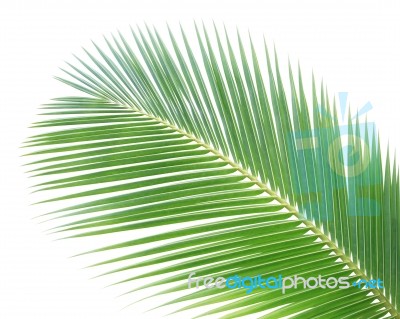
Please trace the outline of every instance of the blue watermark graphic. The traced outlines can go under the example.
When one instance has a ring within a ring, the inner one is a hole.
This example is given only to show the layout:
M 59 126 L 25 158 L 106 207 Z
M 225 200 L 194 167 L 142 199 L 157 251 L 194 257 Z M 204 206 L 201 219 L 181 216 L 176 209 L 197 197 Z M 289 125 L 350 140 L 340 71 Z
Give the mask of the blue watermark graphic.
M 294 143 L 293 152 L 289 152 L 288 157 L 290 162 L 291 176 L 294 176 L 292 183 L 293 187 L 293 196 L 301 205 L 300 209 L 304 212 L 318 212 L 322 220 L 328 220 L 332 214 L 332 201 L 340 192 L 345 193 L 348 199 L 347 212 L 350 216 L 368 215 L 373 216 L 379 213 L 379 202 L 371 197 L 371 190 L 381 182 L 376 175 L 367 172 L 371 162 L 372 146 L 372 138 L 375 133 L 375 123 L 368 121 L 360 121 L 361 116 L 365 115 L 374 108 L 370 102 L 365 103 L 359 110 L 356 115 L 346 119 L 348 92 L 338 93 L 340 114 L 336 120 L 328 113 L 324 107 L 319 106 L 317 115 L 321 123 L 310 130 L 298 130 L 290 133 L 289 137 Z M 324 123 L 331 123 L 325 127 Z

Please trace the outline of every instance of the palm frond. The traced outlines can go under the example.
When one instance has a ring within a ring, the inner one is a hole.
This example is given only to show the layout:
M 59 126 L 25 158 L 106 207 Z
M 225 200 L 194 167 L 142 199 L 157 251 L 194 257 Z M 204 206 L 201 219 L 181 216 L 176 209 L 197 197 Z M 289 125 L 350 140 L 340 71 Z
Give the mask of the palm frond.
M 34 163 L 34 174 L 45 180 L 36 186 L 39 191 L 65 190 L 65 194 L 45 201 L 74 200 L 75 204 L 45 215 L 56 219 L 75 218 L 58 226 L 55 231 L 69 237 L 83 237 L 117 233 L 161 226 L 172 226 L 177 228 L 96 249 L 92 253 L 132 247 L 132 253 L 98 263 L 116 265 L 110 273 L 123 273 L 140 267 L 159 265 L 156 269 L 126 278 L 123 282 L 166 275 L 145 285 L 132 285 L 134 291 L 160 285 L 160 294 L 179 292 L 184 296 L 170 300 L 169 304 L 191 301 L 182 311 L 208 305 L 214 307 L 203 315 L 218 314 L 227 319 L 270 311 L 268 318 L 296 317 L 301 318 L 397 318 L 400 304 L 399 281 L 399 176 L 397 167 L 387 156 L 384 166 L 377 133 L 361 123 L 358 115 L 349 118 L 346 128 L 352 150 L 346 153 L 335 105 L 329 101 L 328 93 L 312 84 L 311 105 L 307 100 L 300 69 L 297 81 L 289 65 L 288 76 L 290 93 L 286 93 L 276 53 L 272 59 L 266 47 L 264 54 L 257 53 L 251 37 L 246 44 L 238 33 L 235 45 L 228 35 L 215 29 L 212 33 L 195 25 L 196 43 L 182 30 L 178 39 L 170 29 L 166 43 L 156 29 L 132 29 L 132 38 L 126 39 L 122 34 L 105 40 L 106 50 L 95 44 L 95 50 L 63 71 L 67 75 L 59 80 L 83 92 L 83 96 L 58 98 L 43 107 L 50 118 L 33 124 L 38 128 L 59 128 L 30 137 L 27 146 L 36 148 L 29 155 L 41 156 Z M 255 290 L 251 295 L 242 290 L 210 289 L 187 292 L 187 277 L 194 270 L 197 276 L 228 277 L 235 274 L 246 276 L 277 275 L 328 278 L 350 277 L 352 281 L 382 278 L 385 290 L 352 288 L 344 289 L 291 289 L 284 294 L 278 289 Z M 138 249 L 141 244 L 156 244 L 150 248 Z

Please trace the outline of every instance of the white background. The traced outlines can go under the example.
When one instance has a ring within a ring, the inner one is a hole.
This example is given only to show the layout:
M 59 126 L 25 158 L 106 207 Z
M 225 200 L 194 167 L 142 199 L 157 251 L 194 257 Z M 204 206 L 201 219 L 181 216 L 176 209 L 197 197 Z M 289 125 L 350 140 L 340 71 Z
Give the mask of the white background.
M 42 231 L 47 228 L 31 219 L 40 209 L 28 207 L 32 201 L 28 188 L 30 184 L 23 172 L 20 145 L 24 138 L 29 135 L 28 127 L 39 105 L 50 98 L 64 95 L 67 89 L 51 77 L 59 73 L 58 68 L 83 46 L 89 46 L 91 39 L 99 39 L 103 35 L 145 21 L 162 27 L 166 21 L 175 25 L 178 21 L 189 25 L 195 20 L 223 22 L 230 26 L 238 25 L 243 30 L 249 29 L 254 34 L 265 34 L 268 40 L 275 43 L 282 61 L 289 56 L 295 64 L 299 59 L 304 73 L 315 71 L 317 79 L 323 78 L 331 93 L 347 90 L 353 110 L 370 101 L 374 107 L 367 117 L 379 128 L 383 142 L 388 140 L 400 153 L 399 126 L 400 104 L 400 8 L 398 0 L 362 1 L 325 0 L 263 1 L 172 1 L 119 1 L 83 1 L 8 1 L 0 0 L 0 55 L 1 159 L 0 274 L 0 318 L 132 318 L 142 310 L 135 307 L 121 310 L 127 302 L 115 297 L 117 293 L 111 289 L 101 289 L 103 282 L 89 279 L 93 273 L 79 269 L 83 264 L 66 257 L 81 251 L 78 243 L 56 242 Z

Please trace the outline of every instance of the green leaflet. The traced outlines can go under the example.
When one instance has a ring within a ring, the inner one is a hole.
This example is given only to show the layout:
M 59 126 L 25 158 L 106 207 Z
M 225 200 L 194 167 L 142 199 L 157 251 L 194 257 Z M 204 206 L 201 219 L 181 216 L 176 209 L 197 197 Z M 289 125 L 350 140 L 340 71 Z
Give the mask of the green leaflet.
M 248 44 L 237 34 L 237 48 L 227 34 L 195 26 L 196 43 L 191 42 L 182 29 L 180 37 L 168 28 L 169 39 L 165 39 L 156 31 L 149 28 L 132 30 L 132 37 L 127 39 L 121 35 L 107 39 L 104 49 L 95 44 L 95 51 L 70 66 L 61 81 L 90 96 L 59 98 L 43 107 L 47 119 L 33 124 L 36 129 L 53 131 L 40 132 L 28 139 L 24 147 L 35 147 L 28 155 L 41 157 L 32 162 L 31 174 L 41 178 L 36 191 L 65 189 L 65 194 L 45 201 L 80 200 L 79 204 L 70 205 L 45 215 L 58 220 L 74 215 L 76 221 L 60 223 L 53 231 L 68 237 L 83 237 L 193 222 L 199 222 L 194 226 L 180 228 L 97 249 L 91 253 L 127 247 L 135 248 L 133 253 L 98 263 L 116 265 L 113 274 L 151 265 L 159 265 L 156 271 L 144 271 L 140 276 L 128 277 L 123 282 L 132 281 L 132 292 L 160 284 L 159 294 L 185 291 L 188 273 L 193 270 L 199 275 L 227 276 L 239 273 L 249 276 L 257 274 L 318 277 L 328 278 L 353 275 L 352 280 L 360 278 L 382 278 L 386 289 L 291 289 L 284 295 L 278 290 L 258 290 L 249 295 L 240 290 L 221 290 L 189 291 L 183 296 L 167 303 L 192 302 L 181 310 L 212 304 L 209 314 L 231 311 L 222 318 L 235 318 L 250 314 L 262 318 L 262 312 L 281 305 L 267 318 L 279 318 L 290 315 L 296 318 L 380 318 L 388 313 L 395 319 L 400 304 L 399 283 L 399 178 L 397 167 L 387 156 L 384 166 L 378 137 L 350 115 L 347 127 L 352 151 L 344 152 L 341 130 L 335 108 L 322 85 L 320 91 L 313 82 L 311 104 L 306 98 L 299 70 L 297 82 L 290 67 L 288 74 L 290 89 L 287 94 L 285 78 L 278 65 L 277 53 L 272 60 L 268 51 L 258 55 L 251 40 Z M 146 243 L 160 243 L 154 248 L 138 249 L 134 247 Z M 134 281 L 140 278 L 149 278 L 148 284 L 137 286 Z M 163 284 L 176 284 L 173 288 L 163 289 Z M 151 279 L 161 274 L 167 275 L 162 279 Z M 149 257 L 147 261 L 136 261 L 143 256 Z M 94 195 L 102 195 L 101 199 L 90 199 Z M 345 171 L 343 161 L 352 169 Z M 74 187 L 87 187 L 83 192 Z

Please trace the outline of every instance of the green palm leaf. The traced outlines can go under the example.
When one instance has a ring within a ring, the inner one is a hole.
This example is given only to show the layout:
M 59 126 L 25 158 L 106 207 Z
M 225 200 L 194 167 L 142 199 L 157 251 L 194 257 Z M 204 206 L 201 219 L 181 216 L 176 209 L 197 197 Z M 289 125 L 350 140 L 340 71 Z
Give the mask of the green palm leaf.
M 73 204 L 45 215 L 51 219 L 67 220 L 52 230 L 69 238 L 116 234 L 122 231 L 132 235 L 132 239 L 96 249 L 87 253 L 116 251 L 118 257 L 101 261 L 94 266 L 113 266 L 107 274 L 128 274 L 135 269 L 141 269 L 140 274 L 124 276 L 120 283 L 129 283 L 132 292 L 159 285 L 158 294 L 172 295 L 167 305 L 177 304 L 175 309 L 190 310 L 207 305 L 212 307 L 201 315 L 216 314 L 223 318 L 236 318 L 247 315 L 272 318 L 288 317 L 301 318 L 397 318 L 400 304 L 399 281 L 399 177 L 396 164 L 391 165 L 388 155 L 383 166 L 378 136 L 349 117 L 348 133 L 353 152 L 344 153 L 338 116 L 324 89 L 319 93 L 313 82 L 312 105 L 308 105 L 300 71 L 297 82 L 289 66 L 290 93 L 286 93 L 276 54 L 272 60 L 266 47 L 264 54 L 257 54 L 251 39 L 246 45 L 238 34 L 236 46 L 230 37 L 215 30 L 211 36 L 205 28 L 195 27 L 197 42 L 192 44 L 182 29 L 178 39 L 170 29 L 167 43 L 158 32 L 149 28 L 132 30 L 132 40 L 121 36 L 105 39 L 106 48 L 99 47 L 64 70 L 67 75 L 59 80 L 85 93 L 81 96 L 59 98 L 43 107 L 48 118 L 32 125 L 45 131 L 30 138 L 26 145 L 35 149 L 29 154 L 39 157 L 31 164 L 33 176 L 40 176 L 42 182 L 36 185 L 38 191 L 62 191 L 44 202 L 67 200 Z M 247 295 L 243 289 L 222 289 L 188 290 L 187 279 L 190 272 L 196 272 L 196 276 L 265 276 L 350 277 L 352 281 L 382 278 L 385 289 L 351 287 L 347 289 L 289 289 L 283 294 L 280 289 L 258 289 Z M 135 237 L 135 231 L 146 229 L 158 229 L 153 235 Z M 140 279 L 146 279 L 146 285 L 134 283 Z M 121 248 L 129 249 L 129 254 L 119 253 Z M 346 160 L 350 168 L 345 170 L 342 162 Z

